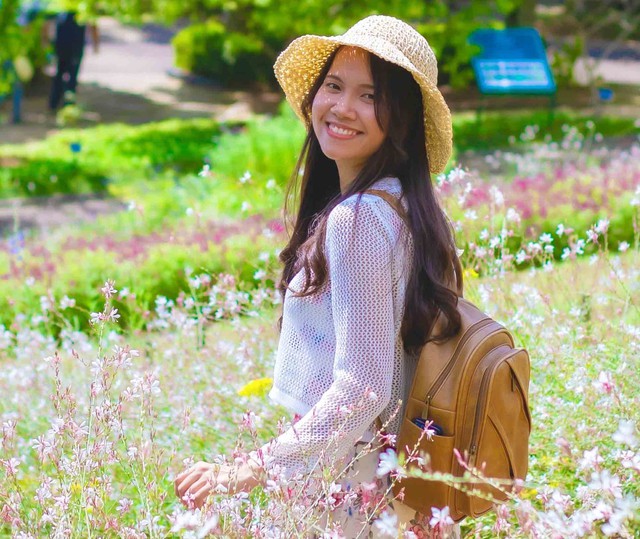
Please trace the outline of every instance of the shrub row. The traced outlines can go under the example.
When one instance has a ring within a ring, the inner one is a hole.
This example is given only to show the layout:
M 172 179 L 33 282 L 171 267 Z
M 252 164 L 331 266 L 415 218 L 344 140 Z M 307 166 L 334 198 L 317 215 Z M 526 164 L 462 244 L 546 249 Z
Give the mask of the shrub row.
M 66 130 L 52 136 L 40 143 L 0 147 L 0 198 L 15 196 L 39 196 L 59 193 L 72 194 L 104 191 L 109 185 L 126 186 L 137 180 L 153 180 L 164 173 L 184 174 L 202 167 L 203 157 L 214 145 L 214 141 L 221 131 L 216 121 L 205 119 L 190 120 L 171 120 L 138 126 L 111 124 L 83 130 Z

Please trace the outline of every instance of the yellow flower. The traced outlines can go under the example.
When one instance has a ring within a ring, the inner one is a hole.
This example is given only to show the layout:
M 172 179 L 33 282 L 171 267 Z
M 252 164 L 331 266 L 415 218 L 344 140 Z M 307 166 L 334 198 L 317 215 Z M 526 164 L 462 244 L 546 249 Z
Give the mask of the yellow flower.
M 468 268 L 464 270 L 463 274 L 466 279 L 474 279 L 479 277 L 479 274 L 472 268 Z
M 520 498 L 523 499 L 535 499 L 539 491 L 535 488 L 524 488 L 520 493 Z
M 238 390 L 238 394 L 242 396 L 256 396 L 265 397 L 270 389 L 273 383 L 272 378 L 259 378 L 261 379 L 256 379 L 249 382 L 244 386 Z

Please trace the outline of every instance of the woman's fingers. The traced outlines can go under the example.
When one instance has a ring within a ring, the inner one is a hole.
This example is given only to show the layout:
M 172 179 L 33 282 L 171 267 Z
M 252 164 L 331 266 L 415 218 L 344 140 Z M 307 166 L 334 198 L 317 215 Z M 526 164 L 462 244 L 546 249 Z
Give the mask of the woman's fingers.
M 206 464 L 201 462 L 194 465 L 176 477 L 174 484 L 177 496 L 182 499 L 192 485 L 200 479 L 200 477 L 208 471 Z
M 174 481 L 174 487 L 176 495 L 186 507 L 201 507 L 205 502 L 210 493 L 217 488 L 224 492 L 228 492 L 231 488 L 231 470 L 229 467 L 206 463 L 207 462 L 198 462 L 177 476 Z

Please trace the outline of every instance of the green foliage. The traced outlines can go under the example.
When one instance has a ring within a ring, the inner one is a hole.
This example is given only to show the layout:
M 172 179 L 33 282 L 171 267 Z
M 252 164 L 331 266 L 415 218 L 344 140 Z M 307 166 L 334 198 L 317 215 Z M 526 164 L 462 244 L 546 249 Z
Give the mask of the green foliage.
M 178 32 L 173 40 L 176 66 L 190 72 L 209 77 L 226 86 L 245 86 L 263 82 L 274 82 L 271 68 L 272 58 L 264 52 L 264 43 L 257 37 L 229 31 L 217 20 L 211 20 L 205 23 L 192 25 Z
M 90 170 L 85 170 L 75 161 L 62 158 L 50 157 L 36 157 L 24 159 L 16 166 L 0 168 L 0 191 L 3 197 L 17 197 L 44 196 L 56 194 L 74 194 L 99 193 L 106 189 L 107 178 L 103 175 Z
M 569 87 L 575 85 L 574 74 L 574 69 L 576 62 L 585 52 L 585 44 L 584 40 L 581 36 L 577 35 L 570 40 L 565 41 L 560 48 L 554 51 L 551 66 L 557 85 L 561 87 Z
M 214 146 L 214 139 L 219 133 L 219 126 L 214 120 L 196 119 L 192 120 L 172 120 L 136 126 L 114 124 L 99 126 L 93 129 L 63 131 L 41 142 L 26 145 L 6 146 L 0 148 L 0 162 L 4 165 L 0 171 L 0 197 L 37 195 L 61 193 L 69 194 L 103 190 L 108 183 L 113 193 L 117 195 L 127 194 L 131 187 L 142 180 L 153 181 L 165 174 L 185 173 L 200 170 L 205 154 Z
M 281 186 L 285 186 L 293 171 L 305 136 L 304 126 L 291 110 L 287 104 L 283 103 L 280 114 L 272 118 L 255 118 L 250 121 L 238 132 L 228 132 L 222 135 L 209 156 L 212 172 L 221 175 L 225 178 L 236 180 L 242 176 L 246 171 L 250 171 L 253 178 L 263 182 L 273 178 Z
M 20 29 L 17 23 L 17 17 L 20 3 L 19 0 L 3 0 L 0 4 L 0 97 L 4 94 L 10 91 L 15 75 L 11 67 L 11 63 L 23 50 L 24 45 L 21 41 L 20 36 Z
M 274 81 L 271 66 L 279 53 L 292 39 L 305 34 L 333 35 L 341 33 L 360 19 L 372 14 L 386 14 L 413 23 L 428 40 L 439 59 L 441 80 L 457 87 L 465 87 L 473 78 L 469 62 L 475 51 L 466 41 L 470 33 L 480 27 L 503 27 L 505 18 L 520 5 L 521 0 L 473 0 L 457 7 L 444 0 L 429 2 L 374 1 L 364 4 L 345 0 L 328 3 L 317 0 L 285 0 L 278 2 L 267 0 L 243 0 L 232 2 L 217 0 L 205 2 L 190 0 L 161 13 L 166 17 L 191 16 L 196 20 L 207 19 L 206 23 L 199 22 L 181 32 L 174 42 L 178 66 L 196 73 L 212 76 L 226 84 L 241 85 L 249 81 Z

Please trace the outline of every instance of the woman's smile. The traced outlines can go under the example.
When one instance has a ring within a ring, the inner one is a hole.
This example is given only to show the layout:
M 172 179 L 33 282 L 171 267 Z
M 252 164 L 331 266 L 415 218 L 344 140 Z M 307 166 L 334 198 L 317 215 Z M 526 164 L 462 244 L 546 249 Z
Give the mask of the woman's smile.
M 328 131 L 330 135 L 340 139 L 350 139 L 354 137 L 360 133 L 360 132 L 341 125 L 336 123 L 331 122 L 327 122 Z

